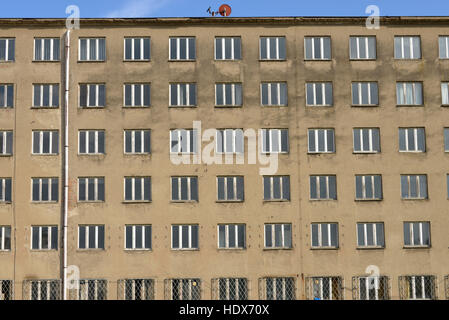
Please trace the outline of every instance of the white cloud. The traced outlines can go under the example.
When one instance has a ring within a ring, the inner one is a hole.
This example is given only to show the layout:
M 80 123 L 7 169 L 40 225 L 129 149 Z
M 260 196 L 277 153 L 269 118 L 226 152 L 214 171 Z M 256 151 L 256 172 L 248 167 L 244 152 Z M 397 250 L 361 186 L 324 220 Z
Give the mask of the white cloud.
M 155 13 L 159 9 L 167 4 L 171 0 L 127 0 L 121 8 L 116 10 L 111 11 L 105 15 L 110 18 L 131 18 L 148 17 Z

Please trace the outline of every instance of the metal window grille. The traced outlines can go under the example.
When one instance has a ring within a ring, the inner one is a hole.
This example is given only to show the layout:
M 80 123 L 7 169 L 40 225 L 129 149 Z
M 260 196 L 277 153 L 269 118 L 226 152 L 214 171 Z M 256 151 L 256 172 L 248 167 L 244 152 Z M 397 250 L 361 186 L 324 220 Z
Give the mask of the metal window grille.
M 449 299 L 449 275 L 446 275 L 444 279 L 444 283 L 445 297 L 448 301 Z
M 107 280 L 93 279 L 80 279 L 79 282 L 79 287 L 77 291 L 76 300 L 107 300 Z
M 27 300 L 61 300 L 61 280 L 25 280 L 23 283 L 23 298 Z
M 201 280 L 196 278 L 191 279 L 167 279 L 164 281 L 165 293 L 165 300 L 201 300 Z
M 155 300 L 155 283 L 154 279 L 122 279 L 118 281 L 118 300 Z
M 248 290 L 249 292 L 248 283 L 248 279 L 244 278 L 216 278 L 211 280 L 212 288 L 212 300 L 248 300 Z
M 5 300 L 13 300 L 14 296 L 13 288 L 14 288 L 13 284 L 13 280 L 0 280 L 0 301 Z
M 259 300 L 296 300 L 296 288 L 295 284 L 296 280 L 292 277 L 267 277 L 259 279 Z
M 437 284 L 437 277 L 430 275 L 412 275 L 408 276 L 399 276 L 399 292 L 401 300 L 414 300 L 429 299 L 436 300 L 438 291 Z
M 354 300 L 390 300 L 390 282 L 389 277 L 385 276 L 371 276 L 373 277 L 365 276 L 357 276 L 352 278 L 352 292 Z
M 307 277 L 305 282 L 306 286 L 306 298 L 310 300 L 344 300 L 344 295 L 343 278 L 338 276 L 334 277 Z

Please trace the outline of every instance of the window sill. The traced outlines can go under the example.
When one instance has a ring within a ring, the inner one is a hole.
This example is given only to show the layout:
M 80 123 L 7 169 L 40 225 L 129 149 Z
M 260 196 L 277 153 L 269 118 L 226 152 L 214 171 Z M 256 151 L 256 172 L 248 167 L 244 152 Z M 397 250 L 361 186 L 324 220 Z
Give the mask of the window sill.
M 185 249 L 179 248 L 171 248 L 172 251 L 179 252 L 187 252 L 191 251 L 196 252 L 194 251 L 199 251 L 199 248 L 189 248 Z
M 369 61 L 377 61 L 377 58 L 365 58 L 367 59 L 363 58 L 350 58 L 349 61 L 364 61 L 362 62 Z
M 330 62 L 333 60 L 331 59 L 305 59 L 302 61 L 307 62 Z
M 235 62 L 242 61 L 242 59 L 218 59 L 214 58 L 214 61 L 223 62 Z
M 196 62 L 196 59 L 169 59 L 166 61 L 171 62 Z
M 151 252 L 154 250 L 150 249 L 126 249 L 125 247 L 124 252 L 127 253 L 138 253 L 147 252 Z
M 105 60 L 79 60 L 76 62 L 81 63 L 104 63 L 107 61 Z
M 286 251 L 290 251 L 294 249 L 292 247 L 288 248 L 286 247 L 272 248 L 268 248 L 264 247 L 263 251 L 280 251 L 278 250 Z
M 40 253 L 45 252 L 56 252 L 59 250 L 57 249 L 30 249 L 30 252 Z
M 282 155 L 287 155 L 290 153 L 288 152 L 261 152 L 262 155 L 272 155 L 270 154 L 279 155 L 277 154 Z
M 36 205 L 43 204 L 57 204 L 60 202 L 56 201 L 31 201 L 32 204 L 38 204 Z
M 288 60 L 286 59 L 258 59 L 259 62 L 285 62 Z
M 338 247 L 314 247 L 310 248 L 310 250 L 337 250 L 340 248 Z
M 131 63 L 138 62 L 151 62 L 151 59 L 124 59 L 121 61 L 125 63 L 129 62 L 133 62 Z
M 105 106 L 79 106 L 78 109 L 104 109 L 107 107 Z
M 32 63 L 61 63 L 61 60 L 34 60 L 33 58 Z
M 14 155 L 12 154 L 0 154 L 0 157 L 11 157 Z
M 377 104 L 377 105 L 373 104 L 369 104 L 365 105 L 361 104 L 354 105 L 356 104 L 352 105 L 351 106 L 351 107 L 356 108 L 372 108 L 379 107 L 381 106 Z
M 381 250 L 385 249 L 385 247 L 379 246 L 358 246 L 357 245 L 356 250 Z
M 383 200 L 383 198 L 379 198 L 381 199 L 354 199 L 355 202 L 378 202 Z
M 416 200 L 420 201 L 425 200 L 429 200 L 429 198 L 401 198 L 401 200 L 406 201 L 416 201 Z
M 169 202 L 175 204 L 180 203 L 197 203 L 200 201 L 196 200 L 172 200 Z
M 82 252 L 86 253 L 91 252 L 96 252 L 96 253 L 100 252 L 104 252 L 107 251 L 103 248 L 90 248 L 82 249 L 78 248 L 76 251 L 77 252 Z
M 244 106 L 242 105 L 215 105 L 214 108 L 224 109 L 231 108 L 241 108 Z
M 4 60 L 0 60 L 0 64 L 14 63 L 16 61 L 14 60 L 10 60 L 6 61 Z
M 259 105 L 263 108 L 275 108 L 288 107 L 288 105 Z
M 416 246 L 403 246 L 403 249 L 429 249 L 432 247 L 429 245 L 420 245 Z
M 87 201 L 81 200 L 77 200 L 77 204 L 102 204 L 106 202 L 107 201 L 101 200 L 102 201 L 88 200 Z
M 217 248 L 218 251 L 225 251 L 223 252 L 230 251 L 244 251 L 246 250 L 246 246 L 245 248 Z
M 169 104 L 169 108 L 172 109 L 188 108 L 196 108 L 199 106 L 195 105 L 189 105 L 183 106 L 185 105 L 179 106 L 170 106 Z
M 416 151 L 412 150 L 412 151 L 399 150 L 399 153 L 415 153 L 413 154 L 419 153 L 417 154 L 421 153 L 425 154 L 427 152 L 425 151 Z
M 364 155 L 375 154 L 379 154 L 382 152 L 378 151 L 368 151 L 364 152 L 360 151 L 353 151 L 353 154 L 357 155 L 361 155 L 366 154 Z
M 449 105 L 447 104 L 443 104 L 440 106 L 446 108 L 449 107 Z
M 139 204 L 152 203 L 152 201 L 150 200 L 138 200 L 136 201 L 122 201 L 122 204 Z
M 12 204 L 12 201 L 0 201 L 0 205 L 8 205 Z
M 39 106 L 32 106 L 29 108 L 34 110 L 43 109 L 51 109 L 58 110 L 59 108 L 59 106 L 41 106 L 43 107 Z
M 242 203 L 245 201 L 243 200 L 217 200 L 214 202 L 219 203 Z
M 121 107 L 124 109 L 146 109 L 150 108 L 149 104 L 148 106 L 127 106 L 125 105 Z
M 33 153 L 30 155 L 34 156 L 39 157 L 37 156 L 42 156 L 46 157 L 51 156 L 59 156 L 59 154 L 57 153 L 50 153 L 52 154 L 48 153 L 49 154 L 45 153 L 39 154 Z
M 103 157 L 107 155 L 104 153 L 78 153 L 78 156 L 87 157 L 92 157 L 94 156 L 99 157 Z
M 411 105 L 407 104 L 402 104 L 404 105 L 396 105 L 397 108 L 404 107 L 424 107 L 424 104 L 420 105 L 410 104 Z
M 337 201 L 337 199 L 309 199 L 309 201 L 315 202 L 326 201 Z
M 150 153 L 124 153 L 125 156 L 149 156 L 152 154 Z
M 284 202 L 290 202 L 290 200 L 285 199 L 281 199 L 265 200 L 264 198 L 263 203 L 269 203 Z
M 334 106 L 332 105 L 306 105 L 306 107 L 317 108 L 323 108 L 321 107 L 327 108 L 331 108 Z
M 336 152 L 334 151 L 332 152 L 307 152 L 308 155 L 314 155 L 329 154 L 336 154 Z
M 421 58 L 395 58 L 394 56 L 393 60 L 396 61 L 419 61 L 423 59 Z

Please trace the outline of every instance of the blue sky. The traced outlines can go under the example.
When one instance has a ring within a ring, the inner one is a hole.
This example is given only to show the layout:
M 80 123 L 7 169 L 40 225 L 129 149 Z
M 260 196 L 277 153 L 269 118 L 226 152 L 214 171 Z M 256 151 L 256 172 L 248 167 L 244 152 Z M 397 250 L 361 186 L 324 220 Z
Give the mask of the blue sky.
M 205 12 L 209 6 L 216 10 L 223 3 L 229 4 L 232 8 L 232 16 L 362 16 L 366 16 L 365 9 L 368 5 L 378 5 L 382 16 L 414 15 L 449 15 L 449 0 L 219 0 L 90 0 L 17 0 L 9 1 L 3 0 L 0 11 L 0 18 L 27 17 L 66 17 L 65 8 L 69 5 L 76 5 L 80 8 L 81 18 L 98 17 L 204 17 L 209 15 Z

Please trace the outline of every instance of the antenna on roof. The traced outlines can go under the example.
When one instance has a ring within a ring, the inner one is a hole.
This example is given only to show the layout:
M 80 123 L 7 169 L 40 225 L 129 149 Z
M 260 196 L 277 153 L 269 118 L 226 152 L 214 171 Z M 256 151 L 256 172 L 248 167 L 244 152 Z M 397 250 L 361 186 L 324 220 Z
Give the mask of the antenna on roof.
M 226 4 L 224 4 L 219 7 L 218 11 L 212 11 L 210 5 L 206 12 L 213 17 L 219 14 L 222 16 L 226 17 L 230 15 L 232 11 L 230 6 Z

